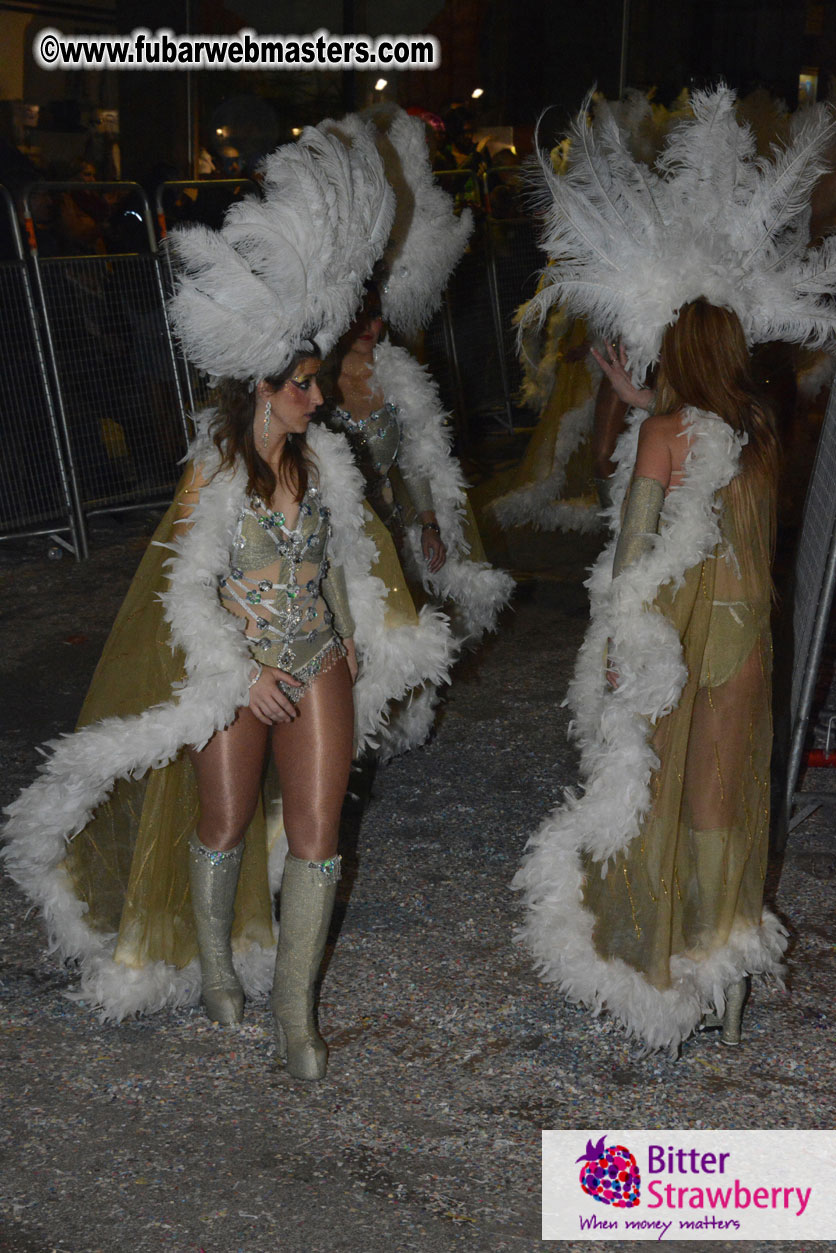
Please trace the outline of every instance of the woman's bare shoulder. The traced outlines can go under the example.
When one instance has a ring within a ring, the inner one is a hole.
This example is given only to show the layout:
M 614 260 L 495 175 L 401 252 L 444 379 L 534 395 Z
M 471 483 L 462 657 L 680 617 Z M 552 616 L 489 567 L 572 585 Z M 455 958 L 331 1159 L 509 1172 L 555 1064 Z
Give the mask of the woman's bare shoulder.
M 685 431 L 680 412 L 650 415 L 642 423 L 639 434 L 635 472 L 639 476 L 655 478 L 667 488 L 672 474 L 680 465 L 687 450 L 687 443 L 679 438 Z

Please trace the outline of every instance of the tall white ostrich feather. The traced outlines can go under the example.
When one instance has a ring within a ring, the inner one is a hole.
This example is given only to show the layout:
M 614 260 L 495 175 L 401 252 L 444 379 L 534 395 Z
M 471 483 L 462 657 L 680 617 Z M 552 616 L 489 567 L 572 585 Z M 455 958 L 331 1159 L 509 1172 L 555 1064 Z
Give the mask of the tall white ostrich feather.
M 662 336 L 683 303 L 701 296 L 738 314 L 749 343 L 780 339 L 820 347 L 833 337 L 836 313 L 826 295 L 836 277 L 836 239 L 808 249 L 810 191 L 827 167 L 826 154 L 836 138 L 836 116 L 828 105 L 807 110 L 793 127 L 786 147 L 774 145 L 770 157 L 758 157 L 753 129 L 735 114 L 735 93 L 723 85 L 691 95 L 693 115 L 672 126 L 653 169 L 635 159 L 611 111 L 601 109 L 592 125 L 587 120 L 589 98 L 574 123 L 567 171 L 558 177 L 546 155 L 540 161 L 542 183 L 548 195 L 542 244 L 554 263 L 544 271 L 541 290 L 529 306 L 528 318 L 542 318 L 555 301 L 565 302 L 573 313 L 586 316 L 597 333 L 623 340 L 633 372 L 640 376 L 658 357 Z
M 441 304 L 444 288 L 464 253 L 474 226 L 472 212 L 468 208 L 457 217 L 452 197 L 435 182 L 426 141 L 423 121 L 398 108 L 376 112 L 371 115 L 378 151 L 383 161 L 386 178 L 394 191 L 396 203 L 394 222 L 383 261 L 386 272 L 381 294 L 383 316 L 390 327 L 401 335 L 412 336 L 426 326 Z
M 266 158 L 263 167 L 263 199 L 251 196 L 229 207 L 220 232 L 193 226 L 172 230 L 168 242 L 178 273 L 176 290 L 169 304 L 170 321 L 187 357 L 199 368 L 215 375 L 250 380 L 283 372 L 298 353 L 317 348 L 325 354 L 349 325 L 360 300 L 363 284 L 386 246 L 394 213 L 394 198 L 370 135 L 357 134 L 348 141 L 321 128 L 306 128 L 297 144 L 284 146 Z

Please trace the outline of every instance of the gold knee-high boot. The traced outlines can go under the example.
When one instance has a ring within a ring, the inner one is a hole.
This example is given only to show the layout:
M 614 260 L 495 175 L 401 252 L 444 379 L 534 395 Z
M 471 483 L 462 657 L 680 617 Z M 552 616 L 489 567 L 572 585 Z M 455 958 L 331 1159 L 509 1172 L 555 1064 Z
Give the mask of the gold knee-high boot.
M 223 1025 L 237 1025 L 243 1018 L 244 993 L 233 968 L 230 938 L 234 913 L 234 904 L 243 853 L 243 840 L 229 852 L 209 849 L 193 834 L 189 844 L 189 876 L 192 905 L 195 921 L 202 978 L 202 997 L 208 1017 Z
M 313 1080 L 324 1078 L 327 1067 L 328 1050 L 314 1023 L 314 986 L 323 954 L 340 874 L 340 856 L 319 862 L 302 859 L 287 854 L 281 888 L 280 931 L 271 1001 L 277 1032 L 279 1056 L 286 1060 L 288 1072 L 295 1078 Z

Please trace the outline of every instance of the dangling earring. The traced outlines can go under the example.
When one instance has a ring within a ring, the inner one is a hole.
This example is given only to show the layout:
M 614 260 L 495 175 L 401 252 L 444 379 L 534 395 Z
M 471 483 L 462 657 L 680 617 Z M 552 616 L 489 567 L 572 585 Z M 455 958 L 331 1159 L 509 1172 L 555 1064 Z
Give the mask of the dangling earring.
M 263 425 L 263 431 L 261 439 L 262 447 L 266 450 L 269 440 L 270 429 L 271 421 L 271 413 L 272 405 L 270 400 L 268 399 L 265 406 Z

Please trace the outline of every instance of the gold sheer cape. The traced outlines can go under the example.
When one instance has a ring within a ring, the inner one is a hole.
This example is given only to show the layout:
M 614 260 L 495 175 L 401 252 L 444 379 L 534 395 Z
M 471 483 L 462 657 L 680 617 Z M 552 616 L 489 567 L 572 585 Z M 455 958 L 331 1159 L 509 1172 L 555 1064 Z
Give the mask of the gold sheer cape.
M 682 482 L 664 500 L 658 533 L 646 552 L 613 578 L 614 538 L 599 557 L 588 581 L 593 612 L 567 698 L 581 751 L 582 791 L 557 806 L 532 836 L 513 885 L 525 895 L 526 915 L 519 932 L 544 979 L 556 983 L 569 999 L 612 1014 L 649 1049 L 675 1046 L 697 1026 L 703 1013 L 723 1005 L 726 989 L 745 973 L 781 976 L 787 931 L 762 903 L 769 820 L 770 703 L 771 491 L 747 468 L 741 468 L 741 441 L 721 418 L 691 409 L 684 411 L 691 445 Z M 624 500 L 630 479 L 642 416 L 634 410 L 618 449 L 615 500 Z M 612 691 L 605 679 L 608 654 L 620 679 Z
M 671 986 L 672 958 L 682 955 L 698 960 L 726 945 L 735 927 L 758 927 L 761 917 L 769 828 L 769 772 L 772 735 L 771 717 L 770 562 L 771 511 L 769 493 L 750 476 L 740 476 L 721 493 L 723 542 L 708 559 L 690 569 L 677 591 L 666 585 L 657 596 L 654 608 L 676 627 L 689 675 L 675 709 L 657 724 L 651 742 L 660 762 L 651 779 L 651 807 L 639 833 L 626 850 L 609 860 L 602 878 L 601 865 L 586 854 L 583 905 L 595 916 L 594 943 L 600 957 L 620 957 L 660 989 Z
M 150 770 L 141 779 L 118 779 L 108 799 L 100 805 L 85 828 L 72 839 L 64 865 L 76 896 L 85 904 L 87 926 L 105 936 L 116 936 L 115 960 L 135 969 L 160 961 L 181 970 L 198 955 L 188 887 L 187 842 L 199 815 L 194 774 L 184 750 L 168 766 Z M 183 655 L 172 651 L 159 594 L 166 582 L 164 564 L 171 553 L 164 547 L 174 536 L 174 519 L 185 479 L 144 555 L 101 656 L 79 718 L 78 729 L 105 718 L 130 716 L 169 700 L 184 674 Z M 283 832 L 275 816 L 275 783 L 268 771 L 262 800 L 246 838 L 235 908 L 232 948 L 239 953 L 255 945 L 269 950 L 274 944 L 272 898 L 268 877 L 268 856 Z M 374 540 L 380 558 L 372 570 L 387 586 L 386 628 L 417 624 L 418 618 L 388 532 L 366 505 L 365 532 Z
M 554 377 L 522 460 L 516 467 L 500 472 L 476 487 L 471 493 L 480 525 L 488 529 L 529 524 L 575 529 L 595 521 L 599 505 L 594 479 L 594 461 L 592 441 L 597 372 L 590 370 L 587 356 L 576 360 L 571 354 L 582 347 L 589 334 L 584 318 L 569 319 L 554 348 Z

